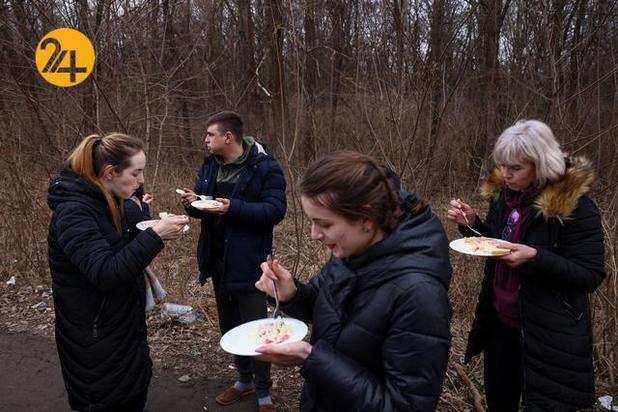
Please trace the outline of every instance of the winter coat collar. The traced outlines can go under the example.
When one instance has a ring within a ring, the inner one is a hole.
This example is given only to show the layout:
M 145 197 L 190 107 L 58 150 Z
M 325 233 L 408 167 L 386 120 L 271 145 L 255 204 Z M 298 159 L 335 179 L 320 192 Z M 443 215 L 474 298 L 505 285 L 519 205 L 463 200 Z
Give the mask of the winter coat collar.
M 564 175 L 557 180 L 547 184 L 534 202 L 534 206 L 545 220 L 554 219 L 561 221 L 570 218 L 577 206 L 580 198 L 589 192 L 596 178 L 592 164 L 588 159 L 580 156 L 569 156 L 565 154 L 566 170 Z M 498 168 L 495 168 L 489 177 L 481 186 L 480 193 L 483 199 L 497 201 L 502 191 L 503 185 L 503 177 Z
M 246 162 L 248 165 L 252 165 L 268 159 L 272 159 L 273 158 L 264 145 L 258 142 L 252 136 L 247 136 L 243 142 L 245 149 L 241 158 L 242 160 L 238 159 L 232 164 L 241 164 Z M 212 162 L 216 163 L 219 168 L 224 164 L 223 160 L 218 156 L 212 154 L 208 154 L 204 157 L 204 161 L 209 163 Z
M 61 203 L 68 202 L 76 202 L 86 205 L 91 209 L 99 213 L 106 213 L 109 209 L 103 193 L 96 187 L 92 185 L 82 177 L 77 174 L 71 169 L 67 167 L 61 171 L 60 175 L 53 178 L 50 182 L 48 189 L 48 205 L 51 210 L 55 210 Z

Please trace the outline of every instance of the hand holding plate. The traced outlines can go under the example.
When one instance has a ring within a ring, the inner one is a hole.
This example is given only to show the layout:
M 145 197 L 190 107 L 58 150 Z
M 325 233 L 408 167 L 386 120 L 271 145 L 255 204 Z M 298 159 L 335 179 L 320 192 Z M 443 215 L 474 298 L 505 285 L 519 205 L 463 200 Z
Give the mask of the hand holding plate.
M 215 200 L 220 204 L 216 207 L 208 210 L 208 211 L 214 214 L 221 215 L 225 214 L 229 211 L 230 205 L 230 199 L 224 198 L 216 198 Z
M 509 267 L 514 268 L 531 261 L 534 260 L 537 254 L 537 249 L 523 244 L 506 242 L 505 240 L 500 244 L 511 249 L 511 252 L 507 255 L 495 258 L 502 261 Z
M 305 341 L 298 342 L 288 343 L 282 344 L 266 345 L 256 348 L 255 351 L 262 354 L 255 357 L 259 360 L 270 362 L 278 366 L 293 366 L 303 364 L 305 360 L 311 353 L 312 349 L 312 345 Z
M 178 239 L 182 234 L 184 230 L 184 226 L 188 223 L 188 217 L 184 215 L 169 215 L 164 218 L 158 221 L 152 228 L 159 236 L 163 240 L 171 240 Z

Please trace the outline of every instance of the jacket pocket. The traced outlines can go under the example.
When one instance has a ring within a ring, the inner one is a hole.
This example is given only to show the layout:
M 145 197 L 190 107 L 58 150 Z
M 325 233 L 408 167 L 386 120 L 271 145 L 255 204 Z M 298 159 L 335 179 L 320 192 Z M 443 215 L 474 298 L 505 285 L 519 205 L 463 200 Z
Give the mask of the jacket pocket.
M 584 311 L 582 306 L 579 301 L 582 299 L 578 296 L 566 296 L 559 292 L 555 292 L 556 296 L 563 307 L 575 321 L 579 321 L 583 317 Z
M 98 338 L 98 326 L 100 318 L 104 310 L 107 301 L 107 297 L 104 297 L 100 305 L 96 315 L 93 322 L 92 333 L 92 337 L 94 338 Z

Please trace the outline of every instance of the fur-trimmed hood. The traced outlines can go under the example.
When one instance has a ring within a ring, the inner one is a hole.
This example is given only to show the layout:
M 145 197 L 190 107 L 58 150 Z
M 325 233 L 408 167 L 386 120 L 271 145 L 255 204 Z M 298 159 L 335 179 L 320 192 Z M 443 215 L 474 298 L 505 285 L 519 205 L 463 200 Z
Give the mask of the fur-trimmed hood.
M 576 208 L 581 197 L 589 192 L 596 178 L 593 168 L 592 162 L 585 158 L 580 156 L 569 156 L 565 154 L 566 169 L 564 175 L 555 181 L 549 182 L 535 200 L 534 205 L 539 212 L 547 220 L 553 218 L 560 220 L 569 219 Z M 487 200 L 497 201 L 503 188 L 503 177 L 499 169 L 495 168 L 487 180 L 481 185 L 480 192 L 481 196 Z

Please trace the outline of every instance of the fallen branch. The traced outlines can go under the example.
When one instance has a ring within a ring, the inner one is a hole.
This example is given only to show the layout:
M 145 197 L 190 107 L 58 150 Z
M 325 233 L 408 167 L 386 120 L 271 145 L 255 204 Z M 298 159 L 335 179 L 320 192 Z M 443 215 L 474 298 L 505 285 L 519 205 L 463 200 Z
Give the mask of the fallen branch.
M 461 365 L 455 363 L 454 367 L 457 373 L 464 382 L 469 388 L 473 398 L 474 407 L 477 412 L 485 412 L 485 409 L 482 404 L 482 398 L 480 393 L 466 373 Z

